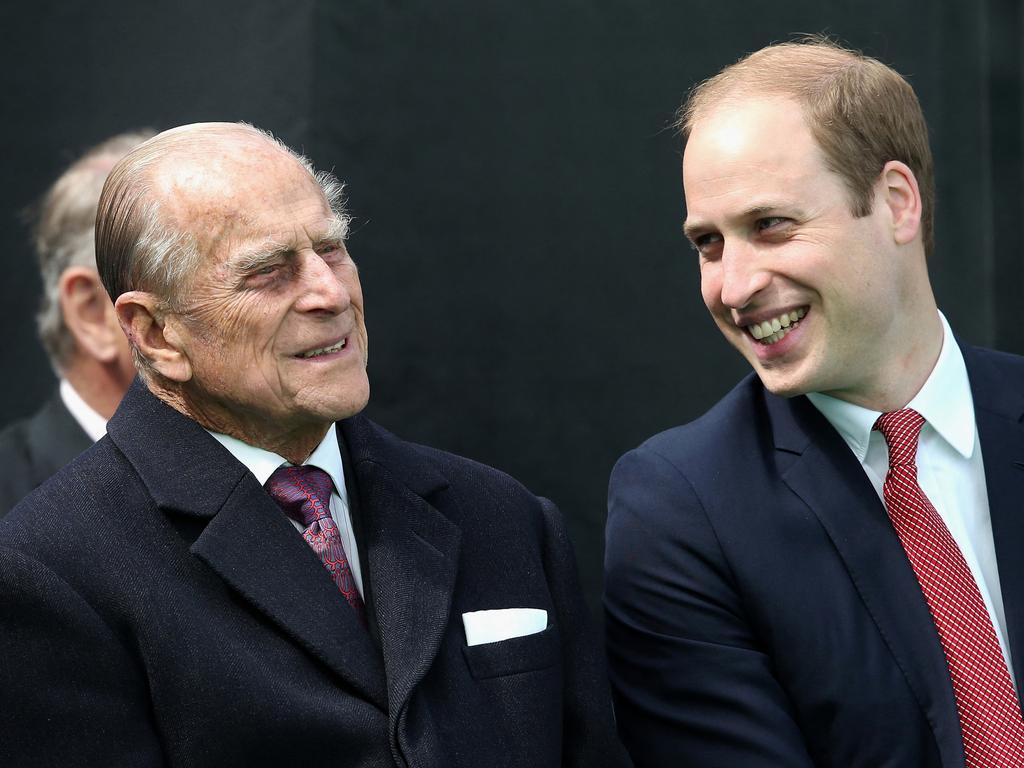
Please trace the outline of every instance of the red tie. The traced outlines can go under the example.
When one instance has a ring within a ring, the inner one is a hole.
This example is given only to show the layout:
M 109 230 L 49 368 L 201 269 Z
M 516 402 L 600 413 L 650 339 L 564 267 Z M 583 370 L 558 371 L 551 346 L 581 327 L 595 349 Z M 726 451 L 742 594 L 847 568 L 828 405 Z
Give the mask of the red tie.
M 288 516 L 305 527 L 302 535 L 321 561 L 346 600 L 356 612 L 361 622 L 365 623 L 365 612 L 362 599 L 356 587 L 350 565 L 345 553 L 339 530 L 329 512 L 329 507 L 333 483 L 328 473 L 314 466 L 283 466 L 275 470 L 265 485 L 266 489 Z
M 889 469 L 882 489 L 888 513 L 925 596 L 945 654 L 960 719 L 967 768 L 1024 767 L 1024 724 L 1021 711 L 988 611 L 962 553 L 944 523 L 918 484 L 916 461 L 919 434 L 926 419 L 910 408 L 880 415 L 874 427 L 884 434 L 889 450 Z

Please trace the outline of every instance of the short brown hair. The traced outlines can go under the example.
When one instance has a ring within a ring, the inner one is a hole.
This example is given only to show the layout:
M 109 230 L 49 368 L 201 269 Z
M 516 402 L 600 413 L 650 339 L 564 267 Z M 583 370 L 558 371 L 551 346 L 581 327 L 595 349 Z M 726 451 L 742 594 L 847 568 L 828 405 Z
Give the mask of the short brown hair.
M 752 96 L 779 95 L 791 97 L 803 107 L 808 126 L 825 156 L 828 166 L 843 179 L 850 193 L 852 214 L 863 217 L 872 211 L 872 190 L 886 161 L 903 161 L 916 176 L 922 199 L 922 237 L 925 253 L 930 255 L 934 246 L 934 171 L 926 124 L 917 97 L 909 83 L 896 71 L 877 60 L 841 46 L 825 37 L 813 36 L 797 41 L 770 45 L 743 58 L 693 88 L 678 113 L 677 126 L 685 141 L 697 120 L 724 101 Z

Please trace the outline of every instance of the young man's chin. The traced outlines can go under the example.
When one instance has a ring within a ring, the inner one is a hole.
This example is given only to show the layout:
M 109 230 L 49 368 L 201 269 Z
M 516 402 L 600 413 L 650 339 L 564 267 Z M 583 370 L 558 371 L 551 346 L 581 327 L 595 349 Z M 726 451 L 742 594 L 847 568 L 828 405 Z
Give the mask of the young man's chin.
M 756 368 L 756 372 L 766 390 L 779 397 L 790 398 L 805 394 L 809 391 L 813 391 L 803 377 L 788 376 L 780 375 L 778 371 L 773 371 Z

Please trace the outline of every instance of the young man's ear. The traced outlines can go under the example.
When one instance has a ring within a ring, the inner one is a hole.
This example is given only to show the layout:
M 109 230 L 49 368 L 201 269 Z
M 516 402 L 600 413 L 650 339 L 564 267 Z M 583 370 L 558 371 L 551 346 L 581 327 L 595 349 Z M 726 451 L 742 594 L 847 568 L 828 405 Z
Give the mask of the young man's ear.
M 181 383 L 189 381 L 192 376 L 191 364 L 184 348 L 172 314 L 165 311 L 159 298 L 153 294 L 142 291 L 130 291 L 120 295 L 114 305 L 118 321 L 129 341 L 157 372 L 170 381 Z
M 888 161 L 883 168 L 881 176 L 883 187 L 882 192 L 891 217 L 893 238 L 900 246 L 909 243 L 921 233 L 922 203 L 919 186 L 913 171 L 905 164 L 899 161 Z

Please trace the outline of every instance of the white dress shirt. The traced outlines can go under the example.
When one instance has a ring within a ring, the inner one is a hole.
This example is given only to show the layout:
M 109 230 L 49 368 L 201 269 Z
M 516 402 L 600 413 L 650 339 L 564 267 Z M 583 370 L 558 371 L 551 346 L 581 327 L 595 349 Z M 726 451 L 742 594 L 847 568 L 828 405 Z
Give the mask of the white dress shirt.
M 59 385 L 59 392 L 63 403 L 72 416 L 90 439 L 95 442 L 105 436 L 107 420 L 86 403 L 68 381 L 62 378 Z
M 336 433 L 336 428 L 333 423 L 321 442 L 302 466 L 314 466 L 327 472 L 333 483 L 329 512 L 339 530 L 346 556 L 359 594 L 363 594 L 361 572 L 347 496 L 342 459 Z M 264 485 L 274 471 L 281 466 L 294 466 L 280 455 L 249 445 L 235 438 L 208 430 L 234 457 L 250 470 L 260 485 Z M 304 526 L 288 517 L 298 531 L 304 531 Z
M 963 357 L 944 316 L 939 313 L 944 335 L 941 352 L 933 370 L 920 390 L 907 406 L 921 414 L 926 420 L 921 433 L 916 460 L 919 484 L 956 541 L 977 584 L 990 616 L 1012 679 L 1013 670 L 1008 650 L 1005 615 L 996 560 L 981 447 L 976 427 L 972 394 Z M 879 497 L 883 499 L 883 483 L 888 470 L 888 447 L 882 434 L 872 428 L 880 413 L 819 393 L 809 393 L 808 398 L 840 434 L 860 462 Z

